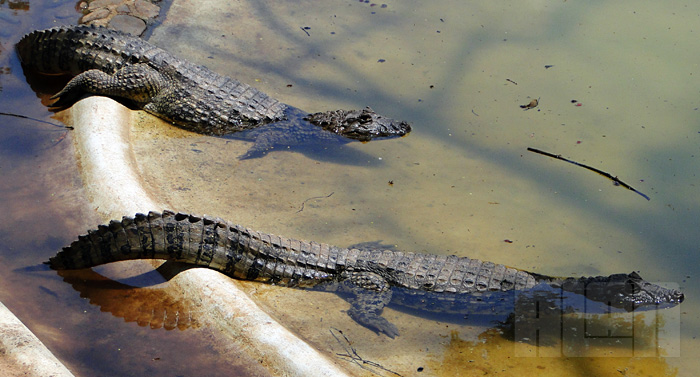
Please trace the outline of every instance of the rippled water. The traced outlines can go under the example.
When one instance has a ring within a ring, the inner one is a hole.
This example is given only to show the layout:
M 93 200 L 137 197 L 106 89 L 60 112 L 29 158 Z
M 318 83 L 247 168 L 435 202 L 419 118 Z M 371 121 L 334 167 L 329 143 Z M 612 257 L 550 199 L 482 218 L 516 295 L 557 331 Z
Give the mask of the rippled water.
M 179 136 L 165 141 L 142 138 L 136 147 L 143 156 L 171 152 L 173 157 L 147 159 L 143 170 L 156 165 L 151 182 L 187 210 L 215 214 L 262 231 L 342 245 L 378 240 L 405 250 L 476 257 L 550 275 L 577 276 L 637 271 L 648 280 L 678 284 L 687 296 L 679 310 L 658 313 L 667 331 L 655 348 L 653 335 L 643 336 L 645 348 L 600 346 L 582 353 L 548 348 L 519 348 L 482 323 L 455 323 L 387 310 L 385 316 L 399 323 L 406 336 L 391 342 L 351 323 L 340 311 L 343 301 L 327 295 L 251 285 L 252 293 L 279 318 L 322 349 L 340 347 L 328 331 L 329 324 L 342 327 L 360 352 L 408 375 L 423 367 L 423 375 L 467 373 L 475 367 L 489 372 L 598 375 L 645 372 L 656 375 L 695 375 L 698 369 L 698 288 L 693 282 L 697 272 L 698 215 L 696 156 L 699 152 L 697 44 L 698 4 L 678 2 L 658 4 L 631 2 L 600 3 L 420 2 L 381 3 L 309 1 L 297 4 L 278 3 L 208 4 L 187 14 L 202 20 L 195 28 L 175 17 L 152 34 L 152 42 L 222 73 L 239 78 L 294 106 L 310 111 L 370 105 L 380 113 L 413 122 L 414 132 L 404 139 L 349 145 L 332 161 L 277 151 L 262 159 L 240 162 L 234 158 L 249 145 L 193 136 Z M 69 131 L 23 119 L 3 117 L 0 137 L 1 171 L 4 178 L 0 186 L 2 212 L 0 260 L 4 261 L 0 299 L 33 329 L 60 357 L 87 374 L 107 374 L 107 368 L 133 374 L 168 374 L 185 367 L 178 357 L 188 349 L 162 351 L 163 342 L 198 341 L 194 331 L 152 331 L 100 312 L 54 273 L 25 273 L 15 269 L 37 264 L 97 221 L 89 203 L 83 198 Z M 20 113 L 56 123 L 25 82 L 10 46 L 26 31 L 49 26 L 57 13 L 61 24 L 75 22 L 70 3 L 31 3 L 30 10 L 14 10 L 0 4 L 1 43 L 0 112 Z M 649 201 L 591 171 L 527 151 L 530 146 L 604 170 L 650 197 Z M 174 181 L 157 172 L 179 170 L 195 173 Z M 314 313 L 295 313 L 289 307 L 299 300 Z M 526 111 L 519 108 L 537 97 L 539 106 Z M 210 356 L 225 371 L 228 360 Z M 408 360 L 401 355 L 422 353 L 422 359 Z M 170 12 L 188 11 L 176 2 Z M 654 329 L 635 322 L 638 330 Z

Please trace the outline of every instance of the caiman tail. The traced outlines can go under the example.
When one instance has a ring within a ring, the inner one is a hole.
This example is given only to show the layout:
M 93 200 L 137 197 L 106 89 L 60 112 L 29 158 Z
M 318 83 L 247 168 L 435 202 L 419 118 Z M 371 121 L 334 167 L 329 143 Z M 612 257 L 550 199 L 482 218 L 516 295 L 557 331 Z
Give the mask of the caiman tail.
M 79 238 L 47 262 L 54 269 L 81 269 L 112 262 L 137 259 L 160 259 L 186 263 L 213 269 L 238 279 L 268 281 L 287 286 L 296 286 L 303 282 L 316 283 L 329 280 L 338 273 L 330 255 L 332 250 L 336 256 L 339 249 L 330 245 L 297 241 L 259 232 L 240 226 L 227 223 L 220 219 L 164 211 L 163 213 L 151 212 L 147 215 L 139 214 L 103 225 Z

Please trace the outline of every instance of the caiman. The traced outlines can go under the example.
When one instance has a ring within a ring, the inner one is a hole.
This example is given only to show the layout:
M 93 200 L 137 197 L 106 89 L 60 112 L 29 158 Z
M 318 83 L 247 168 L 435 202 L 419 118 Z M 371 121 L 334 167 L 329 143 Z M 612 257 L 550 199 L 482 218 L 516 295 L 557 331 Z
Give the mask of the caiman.
M 343 142 L 353 139 L 361 141 L 405 135 L 412 130 L 408 123 L 381 116 L 368 107 L 361 110 L 337 110 L 310 114 L 283 103 L 250 86 L 180 58 L 139 38 L 114 30 L 83 25 L 77 26 L 64 26 L 31 32 L 23 37 L 15 47 L 24 67 L 43 74 L 61 74 L 74 76 L 63 89 L 51 98 L 58 100 L 51 105 L 57 108 L 67 107 L 86 93 L 125 98 L 147 112 L 188 130 L 204 134 L 221 136 L 226 135 L 256 141 L 255 145 L 243 158 L 258 157 L 277 145 L 287 147 L 306 143 Z
M 567 295 L 575 300 L 579 297 L 606 307 L 629 311 L 674 306 L 684 301 L 683 293 L 647 282 L 636 272 L 606 276 L 562 278 L 547 276 L 465 257 L 402 252 L 392 250 L 343 248 L 321 243 L 300 241 L 259 232 L 215 218 L 164 211 L 125 217 L 120 221 L 114 220 L 84 235 L 46 262 L 53 269 L 83 269 L 111 262 L 136 259 L 162 259 L 211 268 L 236 279 L 256 280 L 288 287 L 307 287 L 336 292 L 346 297 L 352 307 L 346 312 L 359 324 L 393 338 L 399 334 L 397 327 L 381 316 L 383 308 L 391 302 L 427 310 L 461 310 L 476 305 L 512 305 L 518 298 L 543 292 L 559 301 Z

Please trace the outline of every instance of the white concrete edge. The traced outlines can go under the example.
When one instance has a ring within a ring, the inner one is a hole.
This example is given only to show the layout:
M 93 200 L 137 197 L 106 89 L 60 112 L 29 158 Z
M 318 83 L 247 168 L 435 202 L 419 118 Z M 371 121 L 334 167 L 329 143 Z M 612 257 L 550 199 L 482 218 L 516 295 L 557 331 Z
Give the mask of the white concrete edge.
M 77 152 L 81 166 L 81 174 L 90 200 L 96 207 L 99 213 L 106 219 L 119 219 L 125 215 L 132 216 L 136 213 L 146 213 L 151 210 L 158 210 L 162 207 L 141 185 L 130 143 L 130 134 L 129 127 L 131 120 L 130 111 L 109 98 L 92 96 L 77 102 L 70 110 Z
M 148 193 L 141 185 L 129 139 L 131 115 L 130 111 L 111 99 L 94 96 L 79 101 L 71 109 L 77 151 L 80 160 L 84 182 L 90 198 L 104 220 L 119 219 L 124 215 L 133 216 L 136 212 L 146 213 L 150 210 L 161 210 L 167 207 Z M 256 359 L 265 360 L 265 364 L 275 375 L 334 376 L 346 376 L 346 372 L 262 311 L 231 279 L 214 271 L 203 269 L 190 269 L 176 283 L 189 295 L 202 303 L 203 315 L 232 338 L 238 340 L 254 353 Z
M 46 376 L 63 377 L 74 376 L 30 330 L 5 306 L 0 302 L 0 345 L 0 352 L 4 358 L 8 358 L 10 362 L 14 362 L 18 369 L 13 372 L 23 372 L 22 376 L 33 376 L 42 377 Z

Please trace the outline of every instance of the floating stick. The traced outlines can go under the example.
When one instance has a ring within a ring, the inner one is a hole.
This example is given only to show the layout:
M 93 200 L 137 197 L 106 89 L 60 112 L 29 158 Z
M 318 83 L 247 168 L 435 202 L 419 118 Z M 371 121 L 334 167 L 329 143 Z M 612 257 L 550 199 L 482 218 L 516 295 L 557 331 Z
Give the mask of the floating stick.
M 57 127 L 64 128 L 72 129 L 72 127 L 68 127 L 58 124 L 38 119 L 23 115 L 11 113 L 0 112 L 0 115 L 7 116 L 15 117 L 19 118 L 26 119 L 50 125 Z
M 527 150 L 536 153 L 567 162 L 587 169 L 597 173 L 613 181 L 616 186 L 621 186 L 638 194 L 648 200 L 651 199 L 646 195 L 627 184 L 623 182 L 615 176 L 608 173 L 584 164 L 561 157 L 561 155 L 556 155 L 533 148 L 528 147 Z

